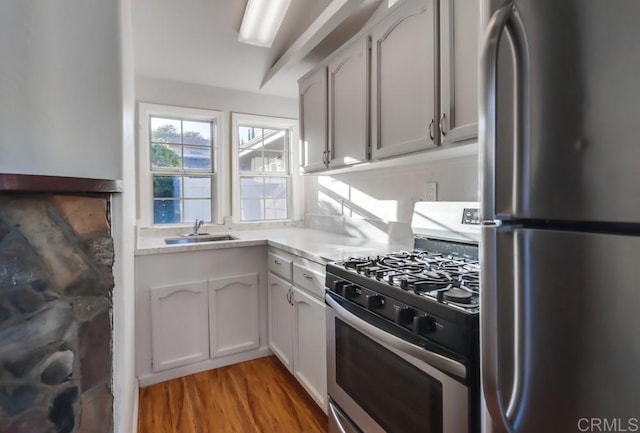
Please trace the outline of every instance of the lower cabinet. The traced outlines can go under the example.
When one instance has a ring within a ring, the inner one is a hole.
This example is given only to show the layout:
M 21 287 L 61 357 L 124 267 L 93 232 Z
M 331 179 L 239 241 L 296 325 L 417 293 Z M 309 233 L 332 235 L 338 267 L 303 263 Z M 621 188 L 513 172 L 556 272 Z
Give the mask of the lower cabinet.
M 326 353 L 325 304 L 316 298 L 295 287 L 293 291 L 294 317 L 294 354 L 293 371 L 294 375 L 312 397 L 321 407 L 325 408 L 327 403 Z
M 165 370 L 204 360 L 209 358 L 209 327 L 208 296 L 208 281 L 197 281 L 189 283 L 153 288 L 150 291 L 152 332 L 152 367 L 154 372 Z
M 287 256 L 289 265 L 293 264 L 293 272 L 268 273 L 268 298 L 269 346 L 272 351 L 291 372 L 319 406 L 326 412 L 327 404 L 326 354 L 325 305 L 322 299 L 324 289 L 323 266 L 315 263 L 305 265 L 319 268 L 315 270 L 300 265 L 301 258 Z M 293 275 L 291 280 L 283 278 L 282 275 Z
M 291 299 L 292 288 L 291 283 L 269 272 L 267 279 L 268 283 L 268 309 L 269 331 L 269 345 L 271 350 L 291 372 L 293 369 L 293 334 L 294 326 Z
M 150 291 L 152 342 L 152 371 L 157 372 L 183 366 L 208 359 L 256 349 L 260 346 L 258 273 L 253 273 L 186 283 L 169 286 L 152 287 Z
M 258 286 L 257 273 L 209 280 L 209 321 L 210 355 L 213 358 L 254 349 L 260 347 L 259 334 Z

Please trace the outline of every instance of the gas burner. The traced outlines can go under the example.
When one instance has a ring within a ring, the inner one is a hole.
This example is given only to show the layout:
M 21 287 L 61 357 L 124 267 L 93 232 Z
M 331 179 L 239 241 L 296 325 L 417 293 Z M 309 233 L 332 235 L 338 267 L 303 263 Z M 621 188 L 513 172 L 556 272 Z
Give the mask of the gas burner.
M 473 294 L 468 291 L 459 288 L 453 287 L 443 293 L 444 300 L 460 304 L 470 304 L 472 301 Z
M 476 293 L 479 293 L 480 285 L 479 274 L 475 273 L 467 273 L 460 276 L 460 280 L 461 286 L 467 289 Z
M 343 266 L 348 269 L 357 269 L 358 266 L 365 265 L 370 263 L 373 264 L 373 262 L 368 258 L 351 258 L 352 257 L 349 258 L 343 262 Z
M 430 280 L 417 281 L 419 282 L 414 283 L 414 292 L 420 294 L 418 293 L 430 292 L 444 289 L 450 286 L 450 281 L 446 280 L 442 281 Z

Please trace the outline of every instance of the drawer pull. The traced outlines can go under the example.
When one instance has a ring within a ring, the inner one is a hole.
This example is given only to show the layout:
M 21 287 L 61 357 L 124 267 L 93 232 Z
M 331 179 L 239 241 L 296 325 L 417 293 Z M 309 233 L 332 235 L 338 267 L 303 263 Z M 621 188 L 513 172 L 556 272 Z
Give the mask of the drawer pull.
M 274 262 L 276 265 L 280 265 L 283 263 L 278 260 L 274 260 Z
M 309 279 L 313 279 L 313 277 L 305 273 L 303 274 L 304 278 Z

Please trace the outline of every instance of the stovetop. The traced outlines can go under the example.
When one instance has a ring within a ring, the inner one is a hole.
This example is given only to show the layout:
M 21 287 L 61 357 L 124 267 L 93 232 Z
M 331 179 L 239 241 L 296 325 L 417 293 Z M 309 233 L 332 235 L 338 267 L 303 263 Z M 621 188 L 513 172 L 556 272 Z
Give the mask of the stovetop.
M 456 309 L 471 313 L 477 313 L 479 308 L 479 273 L 480 269 L 478 261 L 459 255 L 415 251 L 411 252 L 402 252 L 373 257 L 350 258 L 335 265 L 377 281 L 382 282 L 395 289 L 414 295 L 419 298 L 428 298 Z

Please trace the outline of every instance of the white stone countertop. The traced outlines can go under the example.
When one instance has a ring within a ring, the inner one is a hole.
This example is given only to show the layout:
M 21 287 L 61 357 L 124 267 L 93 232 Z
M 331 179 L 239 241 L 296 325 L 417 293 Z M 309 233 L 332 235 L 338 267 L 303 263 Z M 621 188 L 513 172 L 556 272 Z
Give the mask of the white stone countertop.
M 211 232 L 211 235 L 231 235 L 238 238 L 237 240 L 205 242 L 189 244 L 165 245 L 165 236 L 152 236 L 146 235 L 138 238 L 138 246 L 135 252 L 136 255 L 149 255 L 204 250 L 244 247 L 260 245 L 269 245 L 319 263 L 340 260 L 350 257 L 374 255 L 395 251 L 411 249 L 412 245 L 391 244 L 364 239 L 345 236 L 311 229 L 297 228 L 281 228 L 277 229 L 245 230 L 217 232 Z

